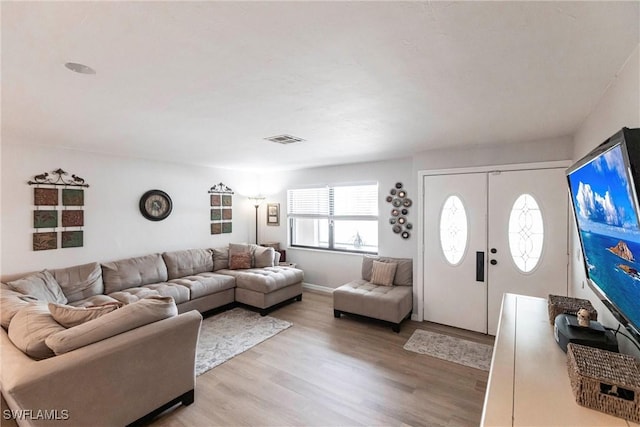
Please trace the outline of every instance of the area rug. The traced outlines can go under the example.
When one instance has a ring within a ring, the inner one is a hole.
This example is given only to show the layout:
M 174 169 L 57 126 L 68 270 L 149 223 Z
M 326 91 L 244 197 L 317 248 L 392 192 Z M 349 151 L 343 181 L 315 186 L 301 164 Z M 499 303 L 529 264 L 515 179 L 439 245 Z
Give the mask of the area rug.
M 262 317 L 257 313 L 241 308 L 235 308 L 203 320 L 199 337 L 196 356 L 196 375 L 200 375 L 275 335 L 292 326 L 292 323 L 269 316 Z
M 414 352 L 427 355 L 467 366 L 486 371 L 489 371 L 493 348 L 492 346 L 478 343 L 454 337 L 417 329 L 404 346 L 404 349 Z

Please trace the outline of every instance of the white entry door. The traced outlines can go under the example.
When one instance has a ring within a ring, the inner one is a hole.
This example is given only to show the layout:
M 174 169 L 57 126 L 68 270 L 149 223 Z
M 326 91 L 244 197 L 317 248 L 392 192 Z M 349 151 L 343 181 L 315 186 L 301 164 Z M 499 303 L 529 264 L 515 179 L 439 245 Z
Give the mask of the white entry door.
M 496 333 L 502 295 L 507 292 L 543 297 L 549 294 L 567 295 L 567 224 L 568 200 L 564 169 L 539 169 L 514 171 L 424 176 L 424 278 L 424 319 L 430 321 L 490 334 Z
M 499 172 L 489 174 L 488 233 L 489 262 L 488 271 L 488 334 L 496 334 L 503 293 L 513 293 L 546 298 L 549 294 L 567 295 L 568 271 L 568 190 L 564 169 L 531 170 Z
M 486 260 L 477 259 L 477 253 L 486 253 L 487 179 L 485 174 L 462 174 L 429 176 L 424 178 L 424 210 L 425 214 L 424 229 L 424 316 L 426 320 L 484 333 L 487 331 L 487 309 Z

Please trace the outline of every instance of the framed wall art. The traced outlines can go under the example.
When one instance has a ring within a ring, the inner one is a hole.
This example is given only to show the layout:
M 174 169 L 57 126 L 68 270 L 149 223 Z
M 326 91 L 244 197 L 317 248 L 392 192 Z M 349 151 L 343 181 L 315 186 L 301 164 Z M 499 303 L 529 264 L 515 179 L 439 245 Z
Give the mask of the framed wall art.
M 36 251 L 63 248 L 75 248 L 83 246 L 84 207 L 85 189 L 89 187 L 84 179 L 74 174 L 70 174 L 60 168 L 50 172 L 45 172 L 35 176 L 26 183 L 34 186 L 33 213 L 33 250 Z M 57 243 L 60 236 L 60 245 Z
M 211 187 L 208 193 L 210 194 L 210 221 L 211 219 L 210 230 L 211 234 L 232 233 L 233 205 L 233 190 L 221 182 L 218 184 Z
M 279 226 L 280 208 L 280 207 L 279 203 L 268 203 L 267 206 L 267 225 L 274 226 Z

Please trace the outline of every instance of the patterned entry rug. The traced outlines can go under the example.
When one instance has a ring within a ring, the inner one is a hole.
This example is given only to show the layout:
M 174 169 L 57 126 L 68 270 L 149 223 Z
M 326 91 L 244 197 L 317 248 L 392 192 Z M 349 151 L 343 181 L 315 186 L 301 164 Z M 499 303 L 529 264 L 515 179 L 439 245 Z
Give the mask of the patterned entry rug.
M 404 349 L 418 353 L 427 355 L 489 372 L 493 348 L 492 346 L 478 343 L 454 337 L 417 329 L 404 346 Z
M 258 344 L 274 336 L 280 332 L 292 326 L 290 322 L 268 316 L 261 317 L 258 313 L 241 308 L 235 308 L 216 315 L 203 319 L 199 337 L 196 358 L 196 376 L 200 375 Z

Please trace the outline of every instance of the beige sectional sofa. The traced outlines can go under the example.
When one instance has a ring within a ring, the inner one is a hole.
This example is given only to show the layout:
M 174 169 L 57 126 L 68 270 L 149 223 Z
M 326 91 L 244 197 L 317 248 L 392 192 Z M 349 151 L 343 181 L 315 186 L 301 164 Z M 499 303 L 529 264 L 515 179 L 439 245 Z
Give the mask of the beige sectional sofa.
M 37 273 L 2 285 L 0 295 L 1 345 L 0 388 L 11 410 L 27 410 L 28 416 L 17 420 L 19 425 L 127 425 L 154 411 L 177 403 L 190 404 L 194 400 L 195 373 L 195 353 L 202 313 L 240 303 L 258 309 L 262 315 L 285 302 L 301 298 L 303 274 L 302 270 L 278 265 L 279 255 L 271 248 L 232 244 L 225 248 L 184 250 L 144 256 L 103 263 L 92 263 Z M 122 307 L 95 319 L 67 329 L 53 319 L 48 302 L 74 313 L 75 308 L 117 305 Z M 237 252 L 250 253 L 251 264 L 242 269 L 233 263 Z

